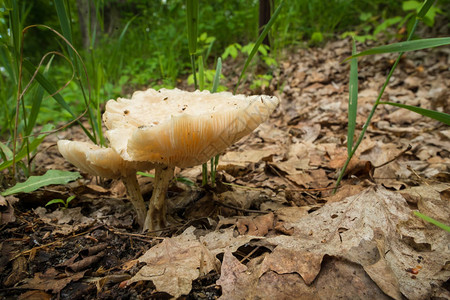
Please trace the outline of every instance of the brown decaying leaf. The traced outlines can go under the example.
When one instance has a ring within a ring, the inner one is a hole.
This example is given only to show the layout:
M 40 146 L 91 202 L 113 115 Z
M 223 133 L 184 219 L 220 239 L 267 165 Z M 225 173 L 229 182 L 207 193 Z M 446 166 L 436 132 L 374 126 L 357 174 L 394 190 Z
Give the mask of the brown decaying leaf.
M 14 209 L 12 205 L 18 201 L 19 199 L 13 196 L 4 197 L 0 195 L 0 226 L 3 225 L 7 224 L 16 220 L 14 213 Z
M 20 295 L 17 299 L 18 300 L 49 300 L 53 297 L 49 294 L 44 292 L 45 291 L 35 290 L 30 290 L 32 291 L 28 291 Z
M 253 218 L 242 218 L 237 221 L 236 227 L 240 235 L 246 234 L 254 236 L 265 236 L 269 231 L 269 230 L 273 229 L 274 216 L 273 212 L 268 214 L 264 215 Z
M 9 287 L 14 285 L 18 283 L 27 277 L 27 261 L 25 257 L 21 256 L 20 256 L 13 260 L 12 265 L 12 271 L 6 278 L 3 282 L 3 286 Z
M 376 284 L 387 294 L 397 298 L 400 292 L 409 299 L 422 299 L 430 296 L 432 292 L 431 282 L 441 282 L 449 277 L 449 272 L 442 270 L 450 253 L 448 248 L 449 236 L 443 231 L 421 225 L 419 220 L 413 216 L 404 199 L 399 195 L 388 191 L 381 187 L 372 187 L 359 194 L 334 203 L 327 204 L 317 211 L 295 222 L 286 224 L 295 228 L 294 236 L 278 236 L 265 239 L 266 242 L 279 248 L 297 252 L 302 252 L 306 251 L 318 255 L 326 255 L 343 258 L 361 265 Z M 421 262 L 420 281 L 416 279 L 404 270 L 417 265 L 419 256 L 423 258 Z M 422 251 L 419 247 L 411 248 L 409 241 L 425 245 L 433 245 L 433 251 Z M 388 285 L 385 279 L 390 277 L 397 280 L 398 286 L 392 279 Z M 385 272 L 379 273 L 380 268 Z
M 24 284 L 19 287 L 29 289 L 34 289 L 46 291 L 51 291 L 54 293 L 59 293 L 65 286 L 71 282 L 77 281 L 82 278 L 83 278 L 86 271 L 84 271 L 68 275 L 67 274 L 59 273 L 55 268 L 51 268 L 42 273 L 36 273 L 33 278 L 26 279 Z
M 177 237 L 168 239 L 148 250 L 144 255 L 139 258 L 139 261 L 146 263 L 146 266 L 142 267 L 134 277 L 129 280 L 128 284 L 142 280 L 151 280 L 159 292 L 165 292 L 176 298 L 189 293 L 192 287 L 192 280 L 209 273 L 211 270 L 218 270 L 219 266 L 219 262 L 205 246 L 199 242 L 194 233 L 195 228 L 190 226 L 184 233 Z
M 58 209 L 52 212 L 48 213 L 46 208 L 42 207 L 39 207 L 33 210 L 40 218 L 43 222 L 50 225 L 59 227 L 53 231 L 53 234 L 57 234 L 66 235 L 76 232 L 91 225 L 95 222 L 95 219 L 88 217 L 84 216 L 81 212 L 82 207 L 78 207 L 65 209 Z

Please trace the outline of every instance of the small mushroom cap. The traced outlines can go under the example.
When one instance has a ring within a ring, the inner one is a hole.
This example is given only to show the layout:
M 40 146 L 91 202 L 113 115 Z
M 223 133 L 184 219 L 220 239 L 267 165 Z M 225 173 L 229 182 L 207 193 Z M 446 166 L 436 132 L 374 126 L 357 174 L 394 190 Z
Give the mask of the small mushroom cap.
M 102 148 L 96 145 L 90 143 L 84 142 L 64 140 L 60 140 L 57 144 L 59 152 L 63 155 L 63 157 L 81 170 L 92 175 L 113 179 L 128 175 L 139 170 L 145 170 L 152 169 L 154 165 L 147 162 L 134 162 L 126 161 L 111 148 Z
M 108 130 L 106 134 L 113 148 L 126 160 L 135 161 L 148 161 L 173 166 L 188 167 L 200 164 L 223 151 L 229 146 L 251 132 L 261 123 L 268 119 L 279 103 L 278 98 L 261 95 L 255 96 L 235 95 L 225 92 L 211 94 L 207 91 L 188 92 L 177 89 L 172 90 L 162 89 L 158 91 L 150 89 L 146 91 L 134 93 L 131 99 L 120 98 L 116 101 L 112 100 L 108 101 L 103 119 Z

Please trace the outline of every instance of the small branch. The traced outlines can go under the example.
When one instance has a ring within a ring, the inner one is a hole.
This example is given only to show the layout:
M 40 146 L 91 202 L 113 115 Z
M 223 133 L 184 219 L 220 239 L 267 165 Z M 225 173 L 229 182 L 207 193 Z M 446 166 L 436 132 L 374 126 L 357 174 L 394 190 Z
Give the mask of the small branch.
M 248 213 L 254 213 L 265 214 L 271 212 L 269 211 L 254 210 L 239 208 L 213 199 L 213 201 L 217 204 L 221 206 L 239 211 L 245 212 Z
M 392 159 L 385 162 L 380 165 L 372 167 L 374 168 L 374 169 L 382 167 L 396 160 L 408 151 L 411 150 L 412 146 L 410 145 L 408 145 L 408 147 L 406 149 L 402 151 L 393 158 Z

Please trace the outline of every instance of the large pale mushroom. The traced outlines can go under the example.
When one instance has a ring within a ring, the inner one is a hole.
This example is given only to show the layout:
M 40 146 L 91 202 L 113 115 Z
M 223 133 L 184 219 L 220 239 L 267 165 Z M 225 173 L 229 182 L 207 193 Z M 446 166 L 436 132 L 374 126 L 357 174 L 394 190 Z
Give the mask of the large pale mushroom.
M 226 92 L 212 94 L 207 91 L 186 92 L 176 89 L 172 90 L 162 89 L 158 91 L 151 89 L 134 93 L 131 99 L 110 100 L 106 105 L 103 121 L 108 129 L 106 135 L 110 142 L 111 147 L 126 161 L 150 162 L 155 164 L 155 177 L 154 188 L 143 230 L 156 230 L 166 227 L 166 204 L 165 199 L 168 186 L 173 175 L 174 167 L 190 167 L 206 162 L 212 157 L 220 153 L 233 143 L 251 132 L 261 123 L 267 120 L 279 103 L 278 98 L 262 95 L 254 96 L 236 95 Z
M 111 148 L 100 148 L 99 146 L 85 142 L 62 140 L 57 142 L 59 152 L 63 155 L 64 158 L 83 171 L 94 176 L 98 176 L 109 179 L 114 179 L 121 178 L 126 188 L 128 197 L 132 203 L 136 211 L 138 224 L 143 228 L 146 217 L 147 210 L 140 189 L 136 176 L 136 171 L 153 169 L 154 165 L 149 162 L 126 161 Z

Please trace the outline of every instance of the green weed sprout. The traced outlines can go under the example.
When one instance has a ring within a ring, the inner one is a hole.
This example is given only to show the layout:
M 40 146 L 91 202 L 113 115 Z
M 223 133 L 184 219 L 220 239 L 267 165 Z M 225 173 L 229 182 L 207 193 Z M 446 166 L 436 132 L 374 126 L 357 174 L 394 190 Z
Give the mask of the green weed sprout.
M 25 173 L 28 177 L 31 172 L 32 151 L 34 151 L 42 140 L 41 136 L 55 131 L 51 131 L 46 127 L 47 131 L 41 131 L 40 136 L 33 139 L 33 130 L 37 123 L 38 115 L 42 112 L 41 107 L 45 91 L 65 111 L 74 120 L 70 123 L 77 122 L 92 141 L 97 143 L 103 141 L 101 130 L 101 119 L 96 118 L 99 114 L 99 107 L 97 101 L 96 113 L 91 104 L 91 89 L 87 69 L 78 51 L 74 48 L 71 29 L 71 19 L 64 0 L 55 0 L 54 3 L 60 24 L 62 33 L 46 25 L 32 25 L 22 28 L 26 14 L 25 4 L 21 7 L 18 0 L 7 1 L 10 30 L 10 39 L 3 39 L 0 53 L 0 57 L 5 67 L 7 77 L 12 84 L 13 92 L 10 97 L 15 97 L 14 121 L 12 119 L 7 123 L 12 136 L 11 156 L 1 164 L 0 169 L 11 168 L 12 177 L 14 178 L 16 173 L 16 165 L 22 158 L 28 158 Z M 35 29 L 45 30 L 55 35 L 66 49 L 67 55 L 60 51 L 50 51 L 43 55 L 38 65 L 32 64 L 24 53 L 24 48 L 26 33 Z M 61 88 L 57 88 L 46 76 L 54 57 L 61 57 L 69 64 L 72 71 L 72 76 Z M 73 110 L 73 106 L 69 105 L 60 93 L 74 78 L 78 84 L 86 107 L 85 112 L 78 116 Z M 93 131 L 88 130 L 79 120 L 85 115 L 87 116 Z M 8 151 L 2 146 L 1 155 L 6 159 Z M 43 72 L 40 70 L 47 60 L 48 62 Z M 23 82 L 26 77 L 30 78 L 29 82 Z M 6 114 L 11 111 L 8 107 Z M 10 53 L 5 52 L 6 48 Z
M 345 61 L 350 60 L 349 105 L 348 130 L 347 137 L 347 143 L 348 157 L 338 177 L 334 191 L 336 191 L 344 175 L 349 163 L 363 139 L 378 105 L 382 104 L 400 107 L 407 109 L 425 116 L 439 121 L 450 126 L 450 115 L 445 113 L 397 103 L 391 102 L 385 102 L 381 101 L 382 96 L 389 82 L 391 77 L 399 62 L 403 54 L 408 51 L 412 51 L 441 46 L 450 44 L 450 37 L 425 39 L 411 40 L 419 21 L 423 19 L 434 2 L 433 0 L 426 0 L 416 17 L 416 19 L 411 31 L 406 41 L 377 47 L 355 54 L 356 48 L 353 40 L 353 55 Z M 357 58 L 361 56 L 378 54 L 383 53 L 398 53 L 398 56 L 391 69 L 384 83 L 355 144 L 353 144 L 353 137 L 355 132 L 356 122 L 357 100 L 357 87 L 358 83 L 357 78 Z
M 428 222 L 450 233 L 450 226 L 448 226 L 432 218 L 417 211 L 414 211 L 414 214 L 427 222 Z
M 69 203 L 77 196 L 71 196 L 66 199 L 67 200 L 59 199 L 54 199 L 49 201 L 45 206 L 48 206 L 54 204 L 61 204 L 63 205 L 63 209 L 67 209 L 69 207 Z
M 191 63 L 195 89 L 203 90 L 205 83 L 205 74 L 203 57 L 200 55 L 198 66 L 198 81 L 197 78 L 197 70 L 195 62 L 196 61 L 198 37 L 197 31 L 199 19 L 199 5 L 198 0 L 186 0 L 186 7 L 187 33 L 188 37 L 189 53 L 191 57 Z M 248 45 L 244 50 L 249 54 L 236 84 L 233 95 L 236 93 L 243 77 L 251 61 L 258 51 L 262 52 L 267 51 L 261 44 L 278 17 L 284 4 L 284 0 L 282 0 L 266 25 L 255 43 Z M 219 154 L 218 154 L 210 159 L 211 166 L 210 170 L 211 184 L 213 187 L 215 184 L 216 171 L 219 160 Z M 210 92 L 216 92 L 219 85 L 219 81 L 221 73 L 222 64 L 220 59 L 218 59 L 214 78 L 213 87 Z M 208 170 L 207 163 L 202 164 L 202 186 L 206 185 L 208 182 Z M 242 46 L 238 44 L 233 44 L 235 48 L 227 48 L 225 52 L 233 56 L 237 49 L 242 50 Z M 268 66 L 274 62 L 269 60 L 267 60 Z M 208 49 L 207 56 L 209 53 L 210 49 Z

